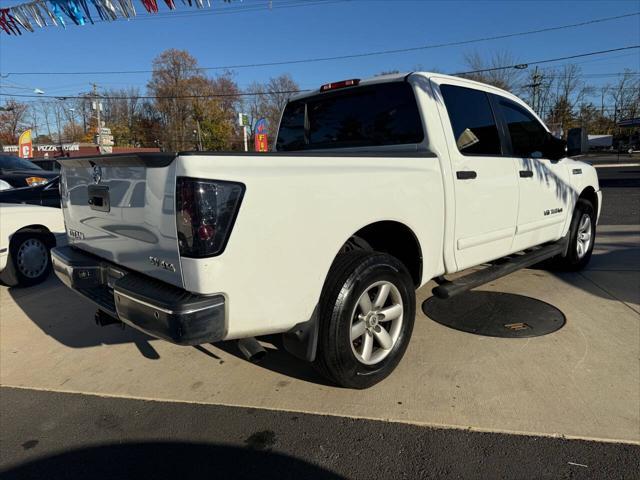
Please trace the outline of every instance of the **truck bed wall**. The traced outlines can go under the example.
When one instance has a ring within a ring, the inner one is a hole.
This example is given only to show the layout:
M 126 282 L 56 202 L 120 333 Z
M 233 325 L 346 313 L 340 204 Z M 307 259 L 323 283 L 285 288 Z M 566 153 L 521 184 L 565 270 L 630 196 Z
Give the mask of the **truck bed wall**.
M 415 153 L 407 156 L 328 156 L 239 156 L 191 155 L 178 157 L 176 175 L 243 182 L 247 190 L 224 254 L 208 259 L 181 258 L 185 289 L 204 294 L 222 293 L 227 297 L 228 339 L 286 330 L 296 324 L 309 319 L 317 303 L 329 268 L 340 248 L 350 236 L 366 225 L 384 220 L 401 222 L 413 231 L 423 247 L 423 279 L 428 280 L 442 271 L 443 203 L 442 182 L 438 158 Z

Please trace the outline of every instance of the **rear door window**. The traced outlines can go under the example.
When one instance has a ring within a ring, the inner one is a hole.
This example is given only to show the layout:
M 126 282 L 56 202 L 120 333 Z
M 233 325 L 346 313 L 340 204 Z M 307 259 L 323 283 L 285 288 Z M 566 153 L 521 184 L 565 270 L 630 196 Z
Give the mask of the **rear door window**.
M 393 82 L 335 91 L 293 102 L 285 108 L 277 143 L 277 150 L 281 151 L 307 149 L 319 149 L 381 146 L 420 143 L 424 137 L 420 115 L 412 88 L 407 82 Z M 302 106 L 307 107 L 304 112 Z
M 499 132 L 489 99 L 484 91 L 451 85 L 441 85 L 440 88 L 452 127 L 455 141 L 459 151 L 464 155 L 475 155 L 498 156 L 502 154 Z
M 538 152 L 538 156 L 544 152 L 545 140 L 548 135 L 546 130 L 542 124 L 529 112 L 524 108 L 516 103 L 504 98 L 499 97 L 499 104 L 505 122 L 506 122 L 511 140 L 513 156 L 518 157 L 527 158 L 532 157 L 534 152 Z

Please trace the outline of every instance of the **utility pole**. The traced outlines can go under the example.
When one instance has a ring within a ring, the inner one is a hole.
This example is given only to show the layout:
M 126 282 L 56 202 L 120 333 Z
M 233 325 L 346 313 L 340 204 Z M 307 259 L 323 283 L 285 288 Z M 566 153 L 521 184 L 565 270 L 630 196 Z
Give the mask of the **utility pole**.
M 99 101 L 99 98 L 97 90 L 97 83 L 92 84 L 93 89 L 92 93 L 95 100 L 95 107 L 97 114 L 97 137 L 98 149 L 102 144 L 102 138 L 101 133 L 102 129 L 101 114 L 101 105 Z
M 56 123 L 58 142 L 60 148 L 61 154 L 62 152 L 62 142 L 61 137 L 62 139 L 60 128 L 61 130 L 60 121 L 60 111 L 61 105 L 57 104 L 55 104 L 55 111 Z
M 540 96 L 539 88 L 541 84 L 542 75 L 538 71 L 538 66 L 536 66 L 534 72 L 532 76 L 532 82 L 529 86 L 532 90 L 532 106 L 535 112 L 539 115 L 541 114 L 540 109 L 540 100 L 539 96 Z
M 48 137 L 49 137 L 49 141 L 52 141 L 51 128 L 49 120 L 49 108 L 44 106 L 47 105 L 43 102 L 42 101 L 41 105 L 47 129 Z
M 32 116 L 32 120 L 33 128 L 35 133 L 34 138 L 35 139 L 39 136 L 38 133 L 38 129 L 37 118 L 35 108 L 32 108 L 31 111 Z
M 196 121 L 197 131 L 195 132 L 197 135 L 197 150 L 199 151 L 203 151 L 202 138 L 201 131 L 201 127 L 199 118 L 196 117 Z

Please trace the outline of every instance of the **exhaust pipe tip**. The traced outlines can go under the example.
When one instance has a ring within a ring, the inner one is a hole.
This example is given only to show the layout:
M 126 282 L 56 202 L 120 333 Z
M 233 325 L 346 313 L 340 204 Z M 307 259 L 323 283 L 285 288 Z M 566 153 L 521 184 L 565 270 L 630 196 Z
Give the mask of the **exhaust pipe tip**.
M 124 328 L 124 324 L 118 319 L 101 310 L 97 310 L 94 315 L 94 319 L 97 325 L 103 327 L 109 325 L 116 324 L 123 328 Z
M 248 360 L 253 363 L 257 363 L 263 359 L 266 356 L 267 352 L 257 340 L 253 337 L 249 337 L 238 340 L 238 347 L 241 352 L 245 357 Z

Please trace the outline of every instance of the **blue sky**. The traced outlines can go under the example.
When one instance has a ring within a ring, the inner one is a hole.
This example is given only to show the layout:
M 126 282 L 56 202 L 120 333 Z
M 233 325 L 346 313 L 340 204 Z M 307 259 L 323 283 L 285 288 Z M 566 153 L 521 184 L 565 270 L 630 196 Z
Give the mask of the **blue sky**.
M 139 15 L 136 19 L 78 27 L 69 22 L 66 29 L 51 27 L 17 37 L 0 34 L 0 72 L 34 71 L 40 72 L 150 69 L 152 59 L 167 48 L 186 49 L 197 59 L 202 67 L 320 57 L 417 46 L 529 30 L 640 11 L 640 1 L 509 1 L 335 0 L 319 5 L 253 10 L 256 5 L 267 6 L 268 0 L 234 1 L 231 5 L 212 0 L 213 8 L 203 11 L 184 6 L 177 0 L 178 10 L 170 13 L 162 1 L 158 1 L 162 17 L 147 14 L 139 0 L 134 0 Z M 640 17 L 636 17 L 559 31 L 461 46 L 345 60 L 234 70 L 235 79 L 242 88 L 254 80 L 263 80 L 282 73 L 290 73 L 302 88 L 315 88 L 324 83 L 346 78 L 365 77 L 387 70 L 437 69 L 447 72 L 464 70 L 464 53 L 475 50 L 488 55 L 507 49 L 521 62 L 640 44 Z M 88 90 L 92 81 L 106 88 L 138 86 L 143 90 L 150 74 L 121 75 L 82 75 L 64 76 L 48 75 L 8 76 L 1 81 L 5 93 L 31 93 L 27 90 L 9 89 L 8 85 L 39 88 L 52 95 L 71 95 Z M 640 72 L 640 49 L 577 60 L 584 73 L 614 73 L 629 69 Z M 273 4 L 317 4 L 320 0 L 274 0 Z M 19 3 L 14 0 L 0 0 L 0 6 L 5 7 Z M 596 78 L 594 84 L 610 83 L 614 78 Z M 218 14 L 230 10 L 235 13 Z

